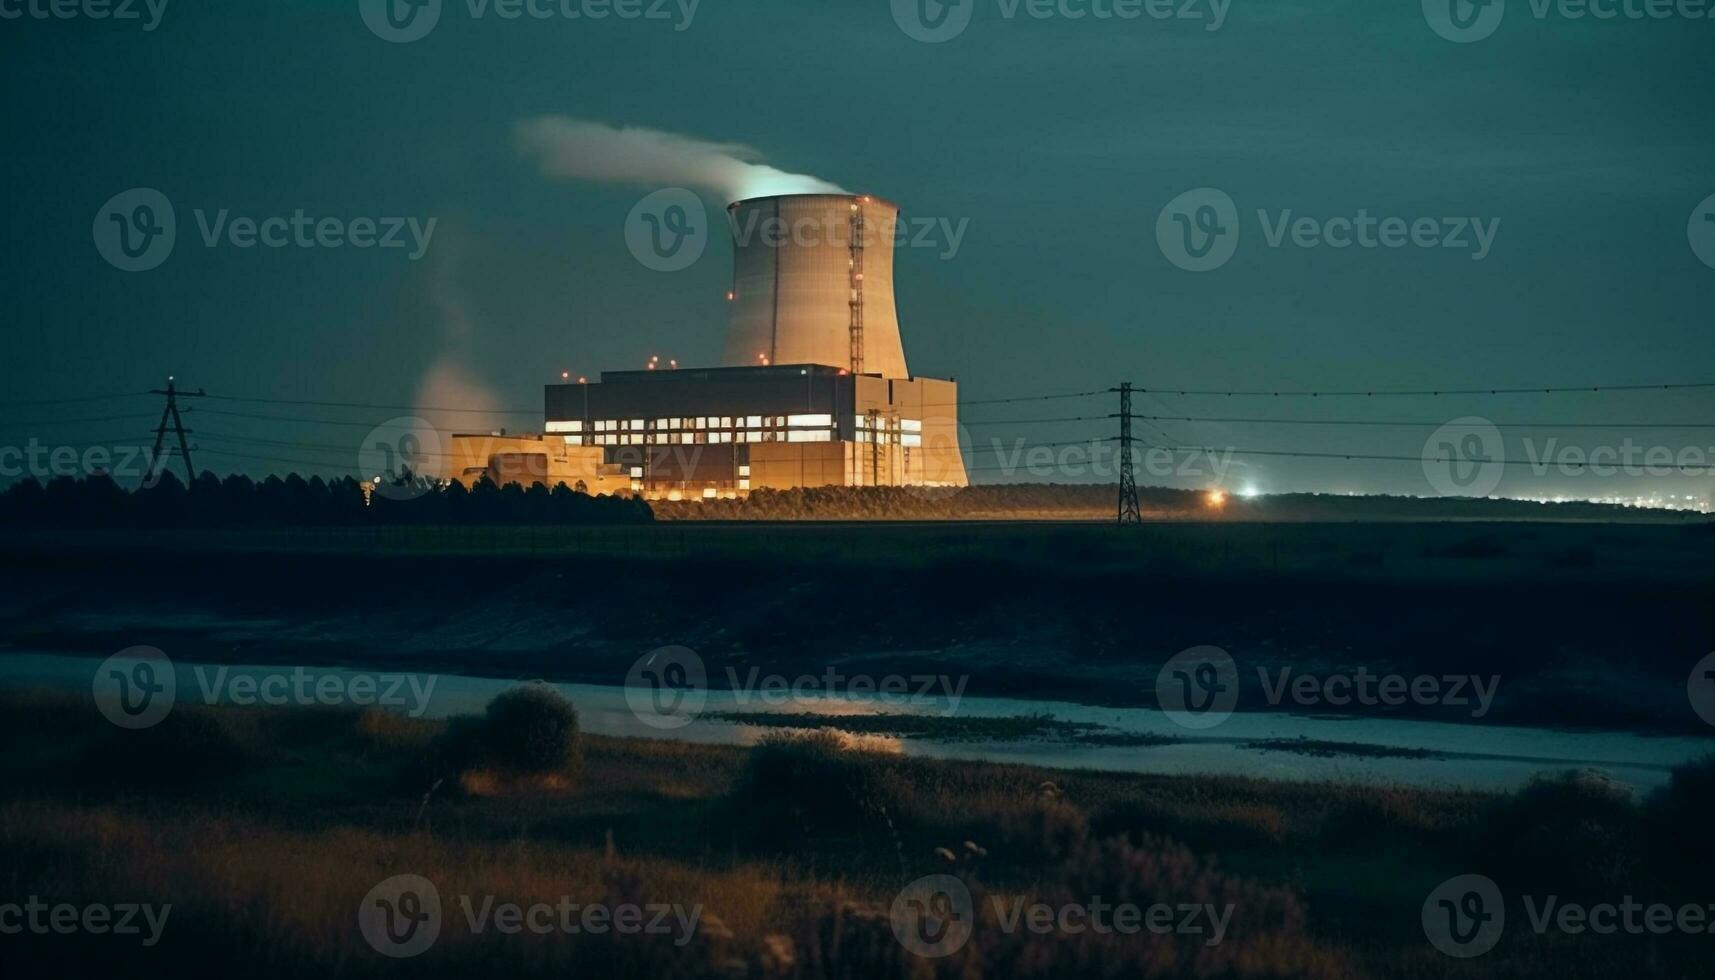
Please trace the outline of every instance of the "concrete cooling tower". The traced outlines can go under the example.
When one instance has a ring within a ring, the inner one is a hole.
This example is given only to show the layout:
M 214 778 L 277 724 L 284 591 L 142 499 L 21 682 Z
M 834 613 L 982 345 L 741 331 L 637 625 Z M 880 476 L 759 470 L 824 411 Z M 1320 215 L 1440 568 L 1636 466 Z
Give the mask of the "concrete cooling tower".
M 802 194 L 746 199 L 727 208 L 736 246 L 730 325 L 724 364 L 732 366 L 819 364 L 890 378 L 908 378 L 893 289 L 893 246 L 899 208 L 869 195 Z

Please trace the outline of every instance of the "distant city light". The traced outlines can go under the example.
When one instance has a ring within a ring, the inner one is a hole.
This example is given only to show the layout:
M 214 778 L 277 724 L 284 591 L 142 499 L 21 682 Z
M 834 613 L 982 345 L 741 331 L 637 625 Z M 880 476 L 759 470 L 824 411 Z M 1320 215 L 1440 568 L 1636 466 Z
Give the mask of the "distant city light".
M 1217 508 L 1223 507 L 1227 496 L 1225 492 L 1218 489 L 1208 491 L 1206 498 L 1209 506 Z
M 1246 485 L 1240 492 L 1241 496 L 1246 499 L 1251 499 L 1260 495 L 1260 490 L 1254 485 Z

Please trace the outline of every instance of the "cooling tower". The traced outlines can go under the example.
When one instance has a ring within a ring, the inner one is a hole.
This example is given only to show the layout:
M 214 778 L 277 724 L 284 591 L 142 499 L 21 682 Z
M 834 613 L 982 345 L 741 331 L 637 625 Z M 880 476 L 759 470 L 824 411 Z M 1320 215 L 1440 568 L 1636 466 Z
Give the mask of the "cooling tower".
M 803 194 L 746 199 L 727 208 L 736 248 L 730 326 L 725 356 L 726 365 L 822 364 L 890 378 L 908 378 L 894 298 L 892 251 L 899 210 L 895 205 L 870 196 Z

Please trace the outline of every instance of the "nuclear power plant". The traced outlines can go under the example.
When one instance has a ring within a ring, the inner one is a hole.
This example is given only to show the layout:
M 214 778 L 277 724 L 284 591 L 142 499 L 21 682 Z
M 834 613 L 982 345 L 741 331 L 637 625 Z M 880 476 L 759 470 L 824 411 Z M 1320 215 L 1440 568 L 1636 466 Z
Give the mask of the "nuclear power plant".
M 646 370 L 612 371 L 545 387 L 545 432 L 529 436 L 454 436 L 455 477 L 466 481 L 484 474 L 498 482 L 563 484 L 591 493 L 629 492 L 659 499 L 703 499 L 740 497 L 755 489 L 832 486 L 965 486 L 968 480 L 958 438 L 956 382 L 911 376 L 907 367 L 892 282 L 898 206 L 868 195 L 797 194 L 741 200 L 727 208 L 735 244 L 729 327 L 721 366 L 689 369 L 652 361 Z

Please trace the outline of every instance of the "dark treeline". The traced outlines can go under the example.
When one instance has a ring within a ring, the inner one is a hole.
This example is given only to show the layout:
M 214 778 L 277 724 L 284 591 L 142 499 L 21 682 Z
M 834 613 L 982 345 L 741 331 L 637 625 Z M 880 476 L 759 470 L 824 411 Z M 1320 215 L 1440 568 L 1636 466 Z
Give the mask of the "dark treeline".
M 188 486 L 168 471 L 150 486 L 128 492 L 108 476 L 58 477 L 44 485 L 29 478 L 0 492 L 0 524 L 72 525 L 86 527 L 230 526 L 253 525 L 521 525 L 645 523 L 653 519 L 649 505 L 640 499 L 586 495 L 561 485 L 551 491 L 542 486 L 496 485 L 485 478 L 468 489 L 456 481 L 444 488 L 425 481 L 405 481 L 376 489 L 366 504 L 364 487 L 353 478 L 271 476 L 259 482 L 238 474 L 222 478 L 206 471 Z

